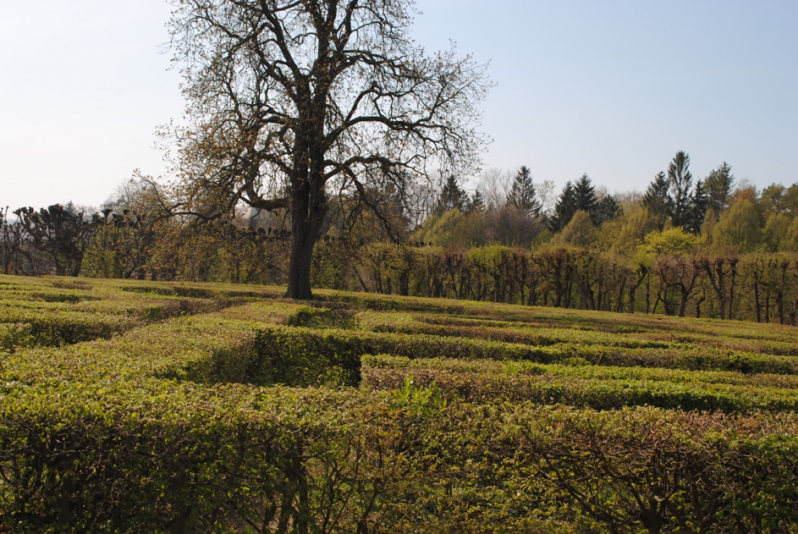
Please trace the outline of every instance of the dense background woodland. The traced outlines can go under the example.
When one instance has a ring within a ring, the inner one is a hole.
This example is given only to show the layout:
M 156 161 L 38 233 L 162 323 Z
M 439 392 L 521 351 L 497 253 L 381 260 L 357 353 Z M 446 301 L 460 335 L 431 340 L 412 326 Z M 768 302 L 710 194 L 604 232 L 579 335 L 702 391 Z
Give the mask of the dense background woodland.
M 645 193 L 610 194 L 585 174 L 556 193 L 552 182 L 534 183 L 528 167 L 510 173 L 494 169 L 483 172 L 470 195 L 452 175 L 424 185 L 414 192 L 415 206 L 385 210 L 393 220 L 385 221 L 352 206 L 345 195 L 333 201 L 313 255 L 312 280 L 315 287 L 404 295 L 440 297 L 623 312 L 743 319 L 796 325 L 798 302 L 798 185 L 775 184 L 759 190 L 746 180 L 737 181 L 726 162 L 700 180 L 691 176 L 689 155 L 679 151 L 668 166 L 652 180 Z M 234 218 L 198 224 L 195 219 L 167 216 L 159 192 L 142 180 L 121 186 L 101 210 L 60 204 L 38 210 L 23 208 L 3 212 L 0 261 L 6 274 L 37 275 L 50 273 L 73 276 L 275 284 L 285 283 L 290 239 L 290 214 L 242 211 Z M 391 205 L 390 192 L 381 201 Z

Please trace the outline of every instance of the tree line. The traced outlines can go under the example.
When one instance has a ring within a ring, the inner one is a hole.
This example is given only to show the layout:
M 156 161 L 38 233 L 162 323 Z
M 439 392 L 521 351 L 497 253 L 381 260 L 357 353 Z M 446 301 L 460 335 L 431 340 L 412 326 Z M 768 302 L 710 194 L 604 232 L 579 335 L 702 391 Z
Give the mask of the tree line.
M 400 242 L 371 210 L 358 211 L 356 199 L 342 197 L 331 203 L 310 266 L 313 286 L 370 292 L 625 312 L 795 323 L 798 304 L 798 186 L 771 185 L 760 191 L 745 181 L 737 183 L 729 165 L 724 163 L 702 180 L 693 181 L 687 153 L 678 152 L 665 172 L 657 174 L 643 194 L 625 193 L 610 195 L 585 174 L 553 196 L 550 184 L 535 184 L 527 166 L 512 173 L 485 172 L 471 194 L 450 174 L 417 195 L 420 216 L 395 205 L 393 227 L 404 229 Z M 166 280 L 223 281 L 239 283 L 286 284 L 288 275 L 291 238 L 290 213 L 239 209 L 235 217 L 198 222 L 191 216 L 174 216 L 163 206 L 157 190 L 142 180 L 123 187 L 99 210 L 63 205 L 2 211 L 1 260 L 5 274 L 39 275 L 48 274 Z

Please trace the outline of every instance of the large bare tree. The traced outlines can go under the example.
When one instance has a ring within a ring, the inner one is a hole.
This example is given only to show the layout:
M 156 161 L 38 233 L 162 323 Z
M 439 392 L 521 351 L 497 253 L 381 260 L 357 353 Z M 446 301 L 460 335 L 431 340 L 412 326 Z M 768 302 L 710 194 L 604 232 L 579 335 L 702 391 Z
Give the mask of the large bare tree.
M 205 219 L 224 217 L 243 204 L 262 210 L 289 210 L 292 242 L 287 297 L 311 299 L 310 274 L 312 252 L 330 202 L 339 197 L 371 210 L 390 228 L 390 214 L 410 198 L 413 186 L 435 171 L 459 172 L 476 167 L 485 139 L 477 130 L 480 115 L 476 106 L 489 88 L 484 67 L 452 50 L 429 56 L 407 36 L 415 12 L 413 0 L 176 0 L 171 22 L 171 46 L 184 78 L 183 92 L 187 101 L 185 126 L 164 128 L 163 135 L 174 141 L 177 202 L 172 213 L 189 214 Z

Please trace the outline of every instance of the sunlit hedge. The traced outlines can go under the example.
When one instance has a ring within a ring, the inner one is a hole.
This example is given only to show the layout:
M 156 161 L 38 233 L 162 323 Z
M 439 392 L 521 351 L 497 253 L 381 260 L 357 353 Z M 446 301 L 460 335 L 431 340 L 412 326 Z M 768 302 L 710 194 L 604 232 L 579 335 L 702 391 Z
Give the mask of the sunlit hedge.
M 266 290 L 234 296 L 235 288 L 210 286 L 173 295 L 173 284 L 93 282 L 93 289 L 65 289 L 97 295 L 98 299 L 37 299 L 52 281 L 37 280 L 10 299 L 14 322 L 0 322 L 0 351 L 0 532 L 130 532 L 485 533 L 790 532 L 798 529 L 798 387 L 798 361 L 789 350 L 797 335 L 788 329 L 757 330 L 755 326 L 727 322 L 715 332 L 715 322 L 638 319 L 624 322 L 598 314 L 492 305 L 481 308 L 395 298 L 381 305 L 330 293 L 320 302 L 300 304 L 264 296 Z M 63 324 L 72 317 L 78 336 L 55 343 L 32 342 L 34 319 L 50 314 Z M 154 317 L 140 310 L 175 303 L 181 308 Z M 130 321 L 112 332 L 97 329 L 101 319 Z

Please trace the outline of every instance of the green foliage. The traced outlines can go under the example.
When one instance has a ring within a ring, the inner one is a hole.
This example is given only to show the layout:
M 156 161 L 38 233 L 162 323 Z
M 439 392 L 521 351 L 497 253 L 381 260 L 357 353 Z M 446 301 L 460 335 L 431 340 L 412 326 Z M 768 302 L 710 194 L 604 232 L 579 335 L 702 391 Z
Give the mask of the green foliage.
M 456 210 L 463 211 L 466 203 L 468 199 L 465 191 L 461 189 L 455 176 L 450 175 L 447 179 L 441 191 L 436 212 L 440 214 Z
M 645 236 L 643 250 L 651 254 L 685 255 L 692 253 L 703 244 L 704 238 L 689 233 L 680 228 L 674 228 L 660 232 L 653 232 Z
M 657 225 L 655 220 L 646 208 L 642 208 L 624 218 L 617 238 L 612 245 L 613 250 L 619 253 L 629 255 L 641 244 L 647 235 L 656 230 Z
M 598 206 L 598 200 L 596 196 L 595 189 L 590 178 L 587 174 L 583 174 L 574 184 L 575 207 L 578 212 L 580 210 L 589 213 L 592 217 L 596 217 L 596 210 Z
M 786 238 L 786 242 L 782 244 L 783 250 L 791 252 L 798 252 L 798 216 L 792 222 L 788 230 Z
M 786 251 L 788 247 L 791 220 L 785 215 L 779 213 L 770 216 L 767 221 L 762 233 L 762 242 L 767 252 L 777 252 Z
M 421 230 L 410 239 L 432 244 L 436 246 L 444 246 L 460 244 L 465 244 L 460 241 L 462 235 L 460 228 L 466 218 L 459 209 L 453 209 L 438 215 L 434 215 L 427 220 Z
M 684 228 L 695 234 L 701 233 L 703 224 L 705 220 L 707 212 L 709 208 L 709 199 L 706 193 L 704 183 L 700 179 L 696 184 L 690 199 L 690 204 L 687 217 L 687 222 Z
M 558 232 L 564 228 L 568 224 L 575 213 L 578 209 L 578 200 L 573 186 L 569 180 L 564 187 L 558 199 L 554 209 L 554 213 L 547 221 L 548 228 L 553 232 Z
M 446 408 L 447 402 L 442 396 L 440 391 L 434 382 L 426 387 L 420 387 L 416 386 L 412 376 L 408 376 L 401 387 L 393 389 L 389 398 L 389 406 L 394 409 L 407 410 L 413 415 L 426 417 L 437 414 Z
M 568 244 L 577 247 L 588 247 L 597 241 L 597 231 L 588 212 L 579 209 L 574 215 L 566 227 L 555 237 L 554 242 Z
M 670 186 L 671 197 L 673 200 L 673 207 L 671 220 L 674 227 L 689 227 L 691 222 L 691 202 L 692 174 L 689 170 L 690 158 L 684 151 L 678 151 L 668 167 L 668 182 Z
M 762 238 L 760 215 L 755 206 L 748 199 L 742 199 L 734 203 L 730 209 L 722 215 L 713 232 L 713 247 L 722 252 L 731 252 L 742 253 L 754 251 L 759 245 Z
M 596 225 L 600 225 L 613 220 L 622 214 L 623 210 L 613 196 L 608 194 L 604 196 L 601 200 L 597 202 L 595 209 L 593 211 L 593 219 Z

